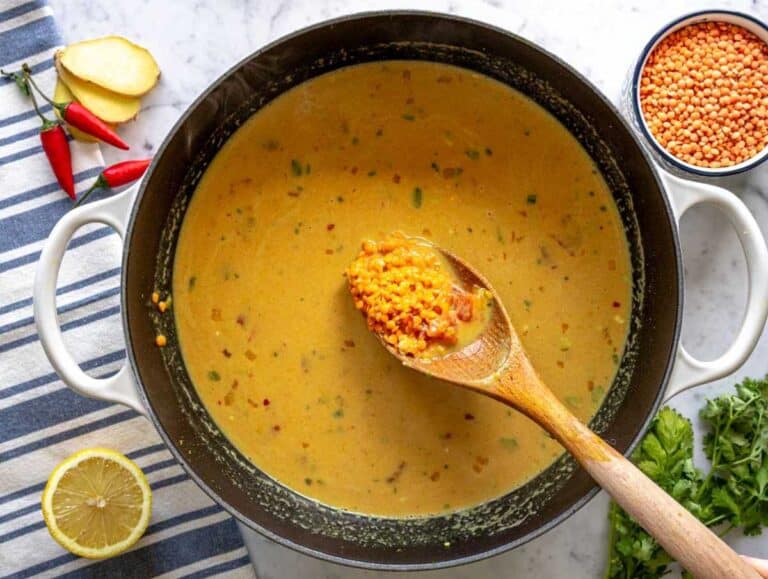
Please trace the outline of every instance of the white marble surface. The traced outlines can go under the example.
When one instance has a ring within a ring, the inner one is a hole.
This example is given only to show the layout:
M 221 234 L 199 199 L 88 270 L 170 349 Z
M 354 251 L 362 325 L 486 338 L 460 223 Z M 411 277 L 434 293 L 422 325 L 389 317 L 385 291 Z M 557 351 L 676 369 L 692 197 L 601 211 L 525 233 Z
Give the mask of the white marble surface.
M 392 0 L 221 0 L 208 2 L 183 0 L 50 0 L 67 42 L 116 32 L 151 48 L 164 71 L 160 85 L 145 100 L 139 119 L 121 131 L 135 150 L 154 151 L 188 103 L 227 68 L 267 42 L 306 25 L 343 14 L 385 8 L 420 8 L 460 14 L 507 28 L 539 44 L 576 67 L 616 102 L 626 71 L 649 36 L 669 20 L 687 12 L 708 7 L 726 7 L 768 18 L 768 2 L 738 0 L 732 1 L 637 0 L 633 2 L 590 0 L 551 0 L 544 2 L 501 0 L 423 0 L 411 3 Z M 686 269 L 686 304 L 683 340 L 693 354 L 711 358 L 724 351 L 738 327 L 746 295 L 746 275 L 740 247 L 734 234 L 716 210 L 696 209 L 684 218 L 681 229 Z M 588 578 L 602 576 L 606 551 L 606 498 L 603 493 L 557 529 L 517 550 L 489 561 L 439 573 L 440 577 L 466 578 L 497 577 L 553 577 Z M 257 539 L 257 568 L 262 578 L 325 577 L 384 577 L 380 574 L 359 572 L 315 562 Z M 748 362 L 734 376 L 677 396 L 672 404 L 694 420 L 703 398 L 727 389 L 739 376 L 762 376 L 768 372 L 768 332 L 764 336 Z M 768 165 L 747 175 L 729 180 L 727 185 L 748 204 L 768 236 Z M 768 558 L 768 538 L 729 538 L 741 552 Z M 120 158 L 112 149 L 105 151 L 108 162 Z M 439 574 L 430 573 L 419 576 L 435 577 Z

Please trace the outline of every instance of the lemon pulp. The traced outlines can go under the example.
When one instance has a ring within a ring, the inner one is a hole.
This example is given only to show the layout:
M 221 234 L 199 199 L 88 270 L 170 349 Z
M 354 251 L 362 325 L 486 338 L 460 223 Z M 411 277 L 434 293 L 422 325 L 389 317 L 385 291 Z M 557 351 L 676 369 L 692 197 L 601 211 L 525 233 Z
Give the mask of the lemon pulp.
M 48 481 L 42 497 L 42 508 L 45 521 L 52 536 L 65 548 L 71 552 L 89 558 L 104 558 L 113 556 L 129 548 L 141 537 L 147 526 L 151 512 L 151 491 L 145 476 L 136 464 L 120 453 L 107 449 L 96 448 L 77 452 L 56 467 Z

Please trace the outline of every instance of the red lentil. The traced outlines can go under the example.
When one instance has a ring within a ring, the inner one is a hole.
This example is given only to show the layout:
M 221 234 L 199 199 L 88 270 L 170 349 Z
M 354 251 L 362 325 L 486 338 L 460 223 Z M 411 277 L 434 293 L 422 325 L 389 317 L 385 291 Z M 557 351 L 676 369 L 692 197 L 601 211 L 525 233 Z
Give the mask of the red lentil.
M 768 143 L 768 45 L 751 32 L 739 26 L 722 22 L 703 22 L 686 26 L 668 35 L 651 53 L 642 72 L 639 90 L 640 103 L 644 119 L 654 137 L 670 154 L 691 165 L 710 168 L 728 167 L 742 162 L 758 154 Z
M 469 310 L 464 316 L 468 321 L 472 316 L 473 302 L 455 287 L 451 275 L 443 266 L 435 250 L 399 233 L 395 233 L 378 242 L 367 240 L 362 243 L 362 250 L 347 270 L 347 276 L 356 307 L 365 314 L 369 328 L 402 353 L 410 355 L 424 354 L 432 343 L 456 344 L 459 318 L 458 306 L 467 301 Z

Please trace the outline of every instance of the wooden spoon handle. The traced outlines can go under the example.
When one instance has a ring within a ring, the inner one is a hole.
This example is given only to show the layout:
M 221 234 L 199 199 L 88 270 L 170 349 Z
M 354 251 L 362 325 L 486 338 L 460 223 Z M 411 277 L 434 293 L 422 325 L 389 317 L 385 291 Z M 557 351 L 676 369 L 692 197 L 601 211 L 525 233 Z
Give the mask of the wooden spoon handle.
M 534 420 L 557 439 L 578 461 L 597 483 L 676 559 L 697 578 L 759 579 L 760 575 L 717 536 L 645 475 L 633 464 L 594 433 L 569 411 L 539 379 L 528 363 L 523 364 L 499 377 L 494 389 L 487 393 L 513 406 Z
M 676 559 L 697 578 L 759 578 L 759 574 L 741 558 L 725 543 L 669 495 L 642 473 L 636 466 L 603 442 L 606 453 L 606 458 L 585 457 L 579 461 L 595 480 L 650 534 Z M 598 440 L 603 440 L 592 434 Z

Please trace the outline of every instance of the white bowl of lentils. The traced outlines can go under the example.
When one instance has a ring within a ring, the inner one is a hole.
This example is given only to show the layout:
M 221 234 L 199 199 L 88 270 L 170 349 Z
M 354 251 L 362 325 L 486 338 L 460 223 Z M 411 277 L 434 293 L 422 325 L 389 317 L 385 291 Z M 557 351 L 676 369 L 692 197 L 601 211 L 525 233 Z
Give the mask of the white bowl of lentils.
M 725 10 L 695 12 L 673 21 L 658 32 L 645 47 L 632 72 L 630 86 L 631 113 L 639 129 L 662 164 L 675 172 L 704 177 L 726 176 L 752 169 L 768 157 L 768 26 L 753 16 Z

